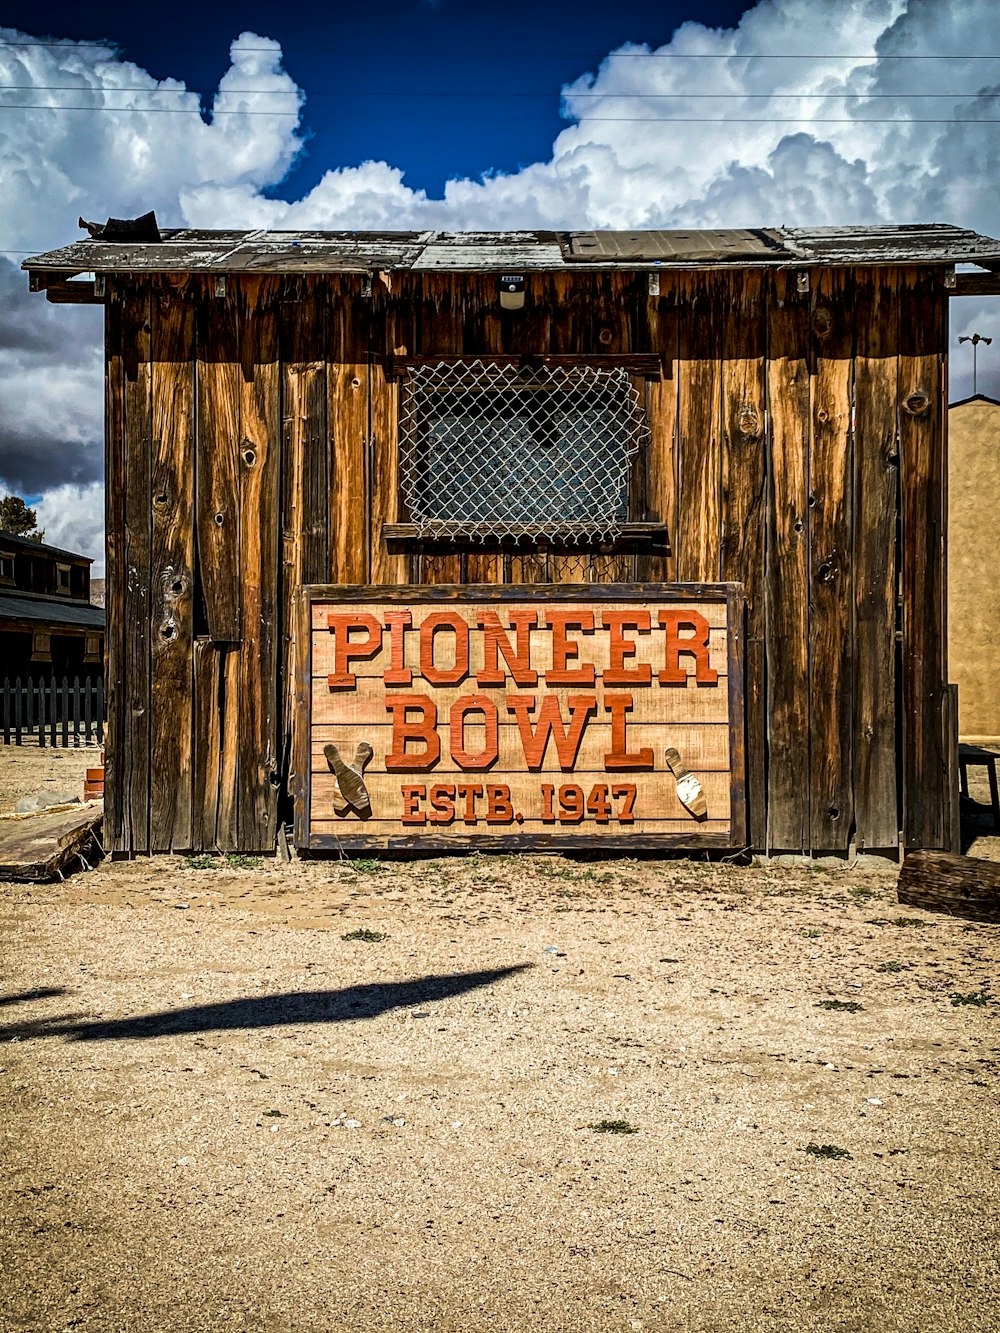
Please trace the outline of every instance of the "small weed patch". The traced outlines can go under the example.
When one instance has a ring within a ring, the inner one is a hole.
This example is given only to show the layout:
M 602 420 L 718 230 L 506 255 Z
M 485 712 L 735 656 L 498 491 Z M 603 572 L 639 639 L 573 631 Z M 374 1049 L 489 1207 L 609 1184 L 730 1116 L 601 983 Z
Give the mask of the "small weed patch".
M 876 971 L 880 973 L 898 973 L 907 970 L 910 965 L 897 960 L 889 960 L 878 965 Z
M 864 1006 L 859 1001 L 843 1001 L 835 999 L 829 999 L 827 1000 L 821 1000 L 816 1003 L 815 1007 L 832 1011 L 854 1013 L 863 1010 Z
M 990 1003 L 991 997 L 987 989 L 966 993 L 954 993 L 951 997 L 951 1006 L 967 1006 L 984 1007 Z
M 638 1132 L 637 1127 L 623 1119 L 603 1119 L 586 1127 L 597 1133 L 623 1135 L 634 1134 Z
M 211 855 L 205 854 L 186 857 L 184 861 L 184 868 L 200 870 L 209 869 L 221 869 L 223 864 L 220 859 Z
M 387 873 L 388 867 L 379 860 L 370 858 L 357 858 L 349 861 L 349 865 L 358 873 L 372 874 Z
M 262 863 L 261 857 L 238 854 L 228 854 L 225 859 L 226 867 L 232 869 L 255 869 L 260 867 Z
M 852 1160 L 852 1154 L 847 1150 L 836 1145 L 810 1143 L 804 1148 L 805 1153 L 818 1158 L 830 1160 Z
M 358 941 L 368 943 L 377 943 L 382 942 L 389 937 L 386 933 L 365 928 L 358 928 L 341 936 L 342 940 L 347 941 Z

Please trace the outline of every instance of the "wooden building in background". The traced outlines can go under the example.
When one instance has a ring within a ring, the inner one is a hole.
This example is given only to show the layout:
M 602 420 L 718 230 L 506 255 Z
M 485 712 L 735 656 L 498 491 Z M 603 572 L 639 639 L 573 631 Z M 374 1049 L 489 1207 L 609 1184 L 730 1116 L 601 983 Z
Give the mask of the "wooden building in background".
M 568 585 L 684 585 L 742 585 L 746 614 L 742 700 L 747 845 L 769 852 L 951 847 L 955 834 L 954 719 L 946 655 L 946 440 L 948 297 L 966 290 L 997 290 L 1000 243 L 948 225 L 903 227 L 705 232 L 333 233 L 164 232 L 159 240 L 114 239 L 114 232 L 27 261 L 32 287 L 55 301 L 102 301 L 106 307 L 108 696 L 106 842 L 116 852 L 272 850 L 295 791 L 297 615 L 305 586 Z M 624 368 L 639 390 L 648 428 L 632 466 L 613 541 L 465 541 L 459 526 L 432 541 L 407 512 L 400 476 L 400 396 L 414 367 L 479 365 Z
M 91 558 L 19 535 L 0 530 L 0 675 L 10 681 L 50 675 L 62 677 L 100 677 L 104 645 L 104 610 L 91 599 Z

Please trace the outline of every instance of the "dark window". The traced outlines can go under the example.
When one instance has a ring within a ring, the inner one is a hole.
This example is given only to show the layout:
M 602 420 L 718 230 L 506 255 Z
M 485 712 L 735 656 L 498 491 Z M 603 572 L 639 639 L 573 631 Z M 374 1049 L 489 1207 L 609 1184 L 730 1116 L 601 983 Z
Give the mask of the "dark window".
M 508 364 L 445 361 L 411 369 L 402 383 L 399 436 L 401 491 L 411 520 L 427 535 L 484 537 L 609 538 L 628 519 L 629 470 L 648 430 L 641 393 L 626 370 L 591 366 L 523 368 Z

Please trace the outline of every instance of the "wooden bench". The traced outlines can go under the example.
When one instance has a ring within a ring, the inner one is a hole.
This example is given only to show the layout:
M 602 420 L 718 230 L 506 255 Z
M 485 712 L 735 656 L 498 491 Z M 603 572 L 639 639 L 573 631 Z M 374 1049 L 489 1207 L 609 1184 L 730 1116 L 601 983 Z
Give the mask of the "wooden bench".
M 960 789 L 962 797 L 969 798 L 968 779 L 968 767 L 975 766 L 986 768 L 989 780 L 994 829 L 1000 832 L 1000 795 L 998 791 L 997 764 L 1000 754 L 982 747 L 968 744 L 959 744 Z

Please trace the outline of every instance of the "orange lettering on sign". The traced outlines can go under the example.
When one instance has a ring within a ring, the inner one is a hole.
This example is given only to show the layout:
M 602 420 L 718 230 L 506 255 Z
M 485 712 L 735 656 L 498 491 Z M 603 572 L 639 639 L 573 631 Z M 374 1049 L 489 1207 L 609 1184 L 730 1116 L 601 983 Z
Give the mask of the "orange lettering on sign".
M 450 749 L 452 757 L 462 769 L 482 769 L 490 767 L 498 758 L 498 711 L 494 703 L 484 695 L 470 695 L 457 700 L 450 710 Z M 465 717 L 468 712 L 478 712 L 484 715 L 486 726 L 486 737 L 484 749 L 476 755 L 465 750 Z
M 403 824 L 413 824 L 422 825 L 426 823 L 426 816 L 419 808 L 421 799 L 426 795 L 426 787 L 421 785 L 404 785 L 401 789 L 403 800 L 403 812 L 401 820 Z
M 513 822 L 514 812 L 510 797 L 510 787 L 506 784 L 496 784 L 486 786 L 487 803 L 486 823 L 497 823 L 504 824 Z
M 455 785 L 436 785 L 430 788 L 430 801 L 432 812 L 429 817 L 430 822 L 446 824 L 452 822 L 455 816 Z
M 452 685 L 460 683 L 468 673 L 469 663 L 469 627 L 465 619 L 454 612 L 437 612 L 426 617 L 420 627 L 420 672 L 428 682 L 435 685 Z M 442 629 L 450 629 L 455 635 L 455 662 L 453 667 L 439 667 L 434 660 L 436 632 Z
M 546 682 L 550 684 L 594 684 L 596 671 L 591 663 L 571 668 L 567 666 L 567 660 L 579 657 L 579 644 L 566 638 L 568 628 L 578 628 L 584 633 L 594 633 L 594 617 L 592 611 L 576 610 L 550 610 L 545 613 L 545 624 L 552 629 L 552 667 L 546 674 Z
M 545 695 L 538 713 L 537 725 L 532 729 L 530 715 L 535 711 L 537 699 L 535 695 L 506 695 L 507 710 L 515 714 L 528 769 L 541 769 L 550 735 L 554 741 L 560 765 L 564 770 L 573 767 L 587 722 L 589 714 L 596 711 L 596 699 L 589 695 L 572 695 L 567 698 L 570 715 L 569 725 L 564 727 L 558 696 Z
M 621 694 L 604 694 L 604 709 L 611 714 L 611 752 L 604 755 L 604 764 L 607 769 L 619 769 L 652 768 L 654 763 L 652 748 L 644 747 L 633 753 L 628 753 L 626 737 L 626 714 L 633 709 L 633 696 L 630 692 Z
M 515 609 L 508 613 L 512 628 L 516 630 L 516 651 L 512 646 L 497 613 L 489 609 L 477 612 L 477 625 L 483 630 L 484 666 L 476 675 L 478 685 L 504 685 L 507 675 L 498 665 L 498 651 L 503 656 L 514 682 L 521 686 L 536 686 L 538 678 L 537 672 L 530 668 L 530 630 L 537 626 L 538 619 L 536 611 Z
M 327 626 L 334 635 L 334 647 L 335 669 L 328 677 L 329 689 L 353 689 L 356 685 L 355 676 L 348 670 L 351 659 L 370 658 L 376 655 L 381 648 L 383 631 L 379 622 L 372 614 L 364 612 L 351 613 L 329 613 Z M 349 636 L 353 630 L 366 630 L 366 638 L 352 641 Z
M 406 628 L 412 624 L 411 612 L 407 610 L 395 611 L 390 610 L 384 613 L 383 619 L 390 635 L 391 664 L 384 672 L 383 680 L 386 685 L 401 686 L 409 686 L 412 682 L 412 671 L 404 665 L 405 659 L 404 637 Z
M 483 785 L 459 784 L 456 788 L 457 795 L 466 797 L 462 819 L 464 823 L 474 824 L 478 822 L 475 812 L 475 799 L 483 794 Z
M 431 768 L 440 756 L 440 739 L 436 730 L 437 712 L 435 703 L 428 697 L 417 694 L 400 694 L 385 696 L 385 707 L 392 717 L 392 741 L 391 748 L 385 759 L 386 771 L 419 771 Z M 406 751 L 407 741 L 423 742 L 424 749 L 416 753 Z M 411 712 L 419 712 L 420 721 L 409 721 L 406 715 Z
M 604 673 L 604 682 L 611 685 L 644 684 L 651 683 L 652 672 L 650 664 L 641 664 L 626 668 L 624 664 L 625 657 L 635 657 L 637 645 L 634 640 L 625 637 L 623 631 L 627 626 L 642 632 L 649 632 L 651 627 L 650 611 L 642 609 L 609 609 L 601 612 L 602 625 L 609 630 L 610 642 L 610 661 L 608 669 Z
M 680 654 L 691 654 L 695 659 L 695 680 L 702 684 L 717 684 L 718 672 L 711 667 L 709 657 L 710 628 L 706 619 L 696 611 L 659 610 L 658 615 L 659 624 L 666 630 L 665 655 L 665 669 L 658 673 L 659 684 L 686 684 L 688 673 L 680 664 Z M 692 630 L 691 636 L 680 637 L 681 628 Z

